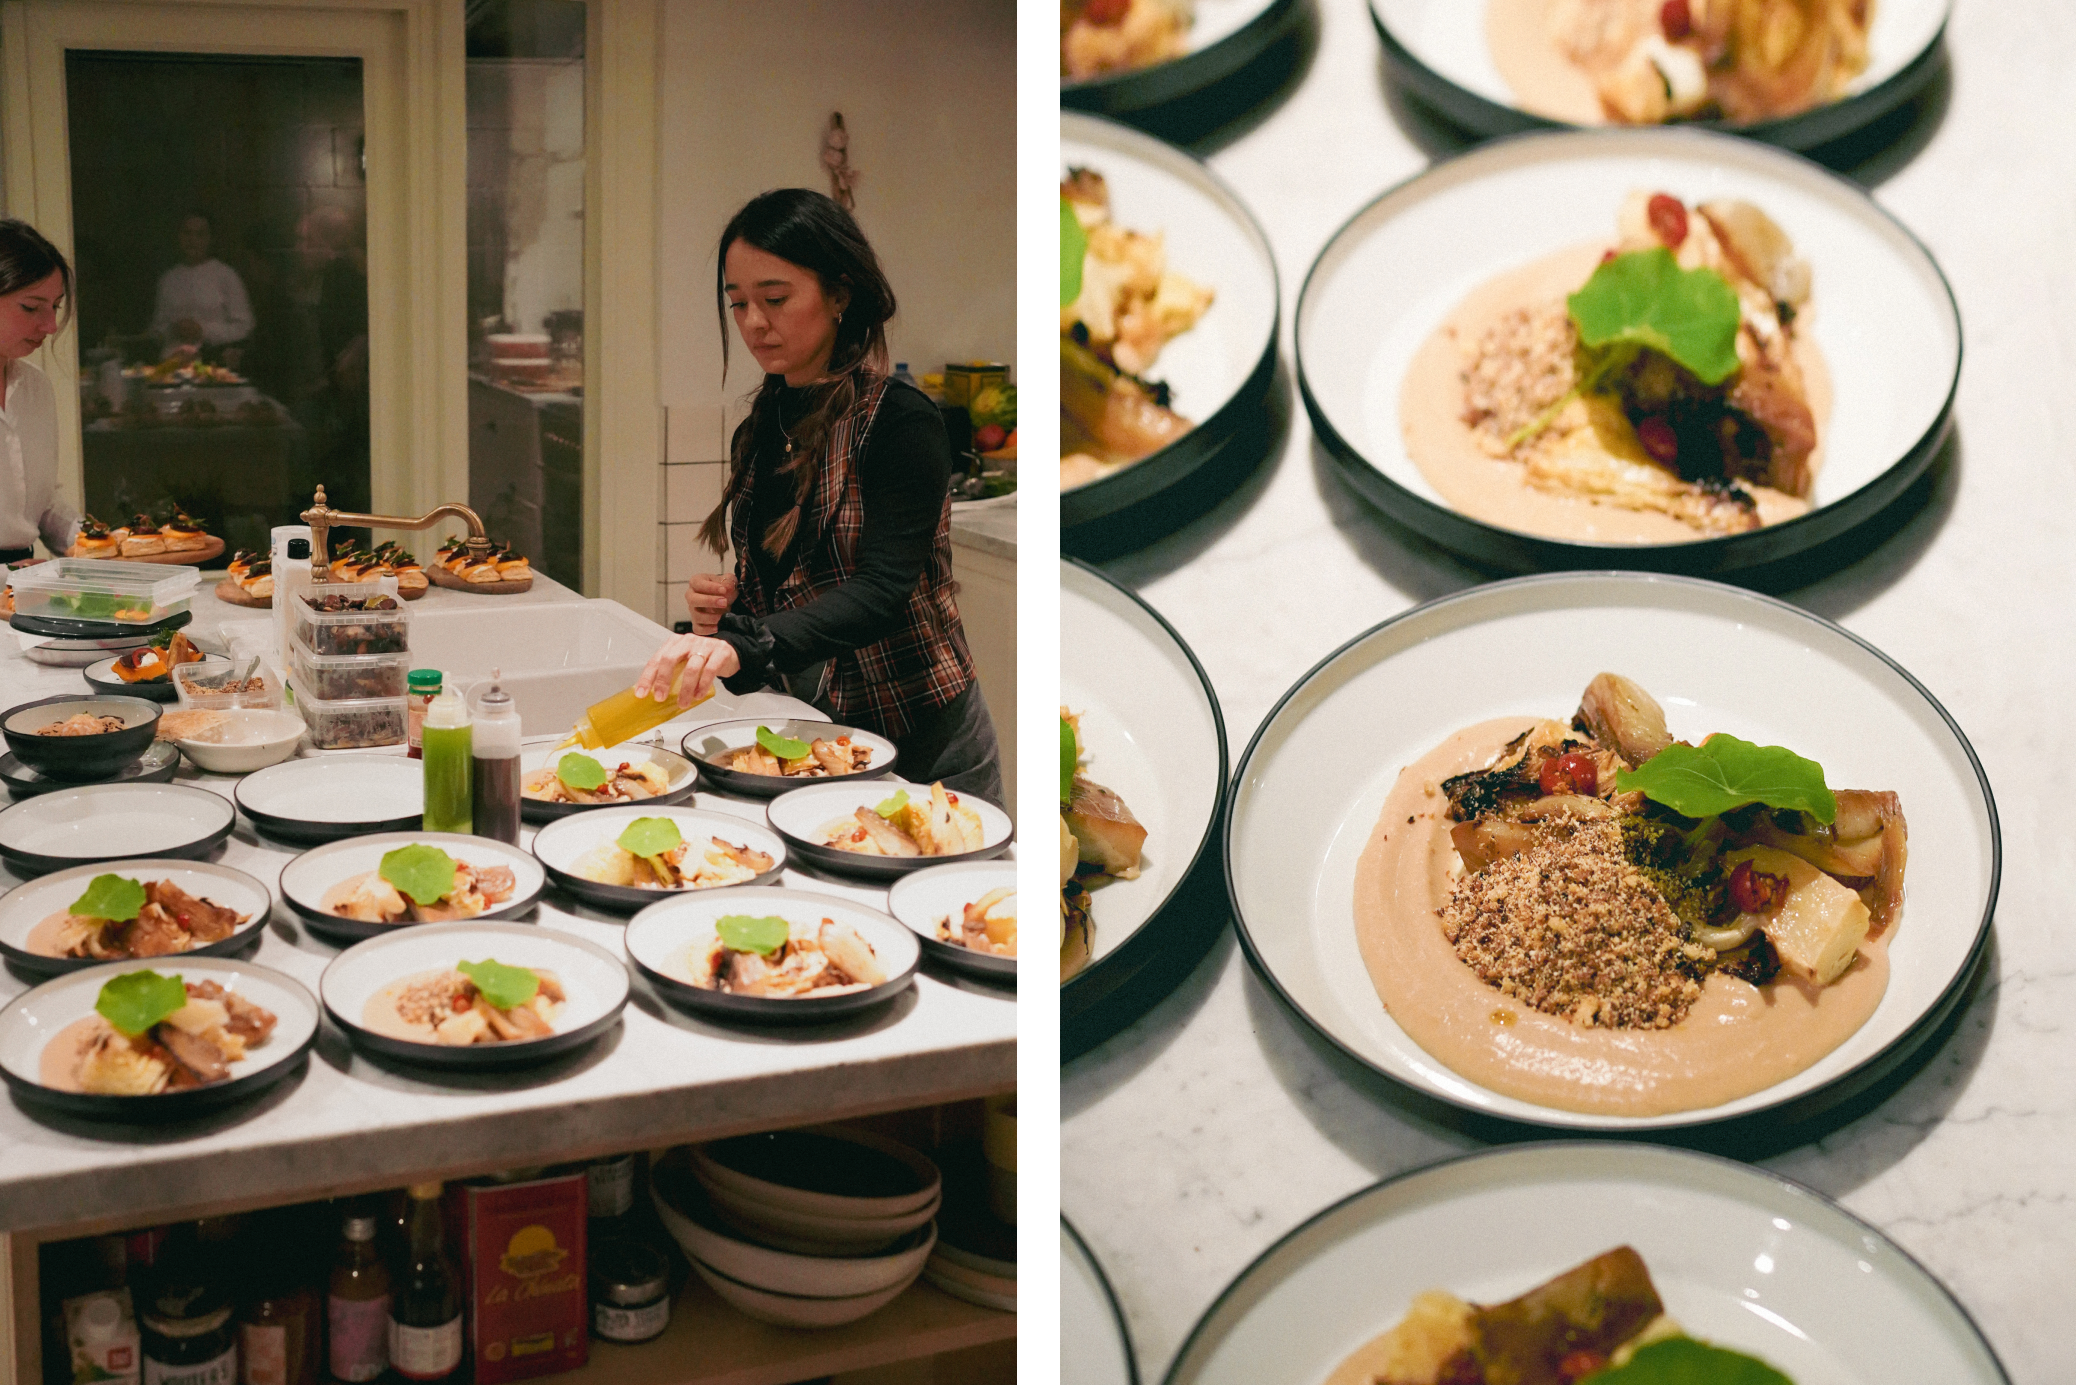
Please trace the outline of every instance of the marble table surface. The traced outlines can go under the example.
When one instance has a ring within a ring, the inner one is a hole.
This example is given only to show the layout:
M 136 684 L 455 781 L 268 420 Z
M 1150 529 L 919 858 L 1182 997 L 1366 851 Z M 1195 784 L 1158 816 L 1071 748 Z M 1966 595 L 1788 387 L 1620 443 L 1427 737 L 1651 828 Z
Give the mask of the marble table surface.
M 214 1117 L 158 1127 L 128 1127 L 48 1115 L 9 1097 L 0 1101 L 0 1232 L 105 1224 L 143 1225 L 205 1202 L 233 1196 L 255 1205 L 323 1194 L 329 1188 L 388 1186 L 407 1180 L 552 1161 L 1008 1090 L 1015 1084 L 1016 994 L 926 963 L 910 991 L 853 1019 L 792 1029 L 712 1024 L 664 1004 L 638 975 L 621 1025 L 577 1053 L 514 1074 L 448 1075 L 372 1062 L 327 1024 L 303 1073 Z M 277 898 L 271 924 L 248 959 L 288 974 L 316 993 L 320 976 L 339 949 L 313 936 Z M 77 671 L 33 664 L 0 639 L 0 707 L 86 688 Z M 573 933 L 619 954 L 625 917 L 593 909 L 551 889 L 533 916 L 539 926 Z M 724 693 L 654 735 L 673 749 L 692 727 L 731 718 L 799 716 L 805 705 L 767 692 L 736 699 Z M 270 842 L 241 817 L 233 837 L 211 858 L 274 885 L 297 849 Z M 886 909 L 884 887 L 790 867 L 778 883 Z M 685 804 L 762 822 L 762 802 L 702 792 Z M 184 767 L 178 780 L 229 797 L 237 780 Z M 37 978 L 0 968 L 0 1006 L 29 988 Z M 0 890 L 19 883 L 0 870 Z
M 1923 682 L 1971 737 L 1997 795 L 2005 847 L 2002 887 L 1987 964 L 1941 1048 L 1861 1110 L 1733 1153 L 1812 1186 L 1880 1227 L 1952 1288 L 2021 1385 L 2059 1385 L 2076 1367 L 2076 1318 L 2067 1311 L 2076 1255 L 2076 1029 L 2068 892 L 2076 892 L 2076 839 L 2042 818 L 2076 752 L 2076 731 L 2058 713 L 2076 671 L 2067 526 L 2054 501 L 2076 465 L 2076 419 L 2063 371 L 2076 357 L 2076 280 L 2065 248 L 2076 243 L 2076 141 L 2068 134 L 2076 8 L 1960 3 L 1948 31 L 1949 70 L 1875 142 L 1826 155 L 1918 235 L 1942 264 L 1960 303 L 1968 347 L 1954 438 L 1909 517 L 1841 571 L 1787 576 L 1774 591 L 1870 640 Z M 1484 1144 L 1478 1135 L 1418 1113 L 1365 1071 L 1325 1050 L 1248 968 L 1228 931 L 1202 964 L 1144 1019 L 1063 1070 L 1062 1205 L 1107 1271 L 1128 1318 L 1143 1379 L 1159 1380 L 1196 1319 L 1251 1258 L 1324 1206 L 1383 1177 Z M 1280 430 L 1272 455 L 1236 494 L 1174 536 L 1106 567 L 1174 623 L 1205 665 L 1220 697 L 1235 758 L 1283 691 L 1346 638 L 1414 604 L 1479 582 L 1481 575 L 1390 531 L 1336 479 L 1295 398 L 1288 343 L 1297 289 L 1320 246 L 1366 200 L 1462 145 L 1389 82 L 1363 0 L 1323 0 L 1289 81 L 1250 113 L 1191 143 L 1256 212 L 1275 250 L 1285 298 Z

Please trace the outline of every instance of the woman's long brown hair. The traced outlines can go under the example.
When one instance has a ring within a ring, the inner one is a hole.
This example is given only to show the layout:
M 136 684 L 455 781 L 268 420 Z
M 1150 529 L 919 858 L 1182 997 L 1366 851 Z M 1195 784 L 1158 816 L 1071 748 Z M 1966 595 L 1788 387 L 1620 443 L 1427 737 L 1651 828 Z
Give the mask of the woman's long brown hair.
M 725 261 L 729 247 L 740 240 L 817 275 L 824 294 L 834 299 L 846 297 L 825 374 L 810 387 L 809 413 L 789 432 L 794 451 L 777 473 L 792 486 L 792 505 L 758 537 L 763 550 L 776 558 L 792 545 L 833 424 L 855 404 L 860 389 L 889 370 L 884 325 L 896 310 L 894 294 L 871 247 L 851 214 L 826 194 L 791 187 L 767 192 L 751 200 L 730 220 L 720 239 L 716 273 L 717 310 L 722 338 L 725 381 L 731 331 L 727 299 Z M 775 413 L 783 380 L 766 380 L 753 397 L 751 411 L 731 437 L 729 473 L 721 500 L 700 528 L 700 539 L 716 554 L 727 549 L 727 512 L 748 483 L 753 467 L 753 447 L 768 413 Z

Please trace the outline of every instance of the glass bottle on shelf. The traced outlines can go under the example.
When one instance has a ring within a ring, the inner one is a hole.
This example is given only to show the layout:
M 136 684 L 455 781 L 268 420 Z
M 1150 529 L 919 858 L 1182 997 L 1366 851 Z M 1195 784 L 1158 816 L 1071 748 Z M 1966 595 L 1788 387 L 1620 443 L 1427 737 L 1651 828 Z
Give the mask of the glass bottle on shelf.
M 219 1238 L 213 1236 L 205 1242 L 194 1225 L 176 1226 L 149 1274 L 139 1313 L 142 1338 L 143 1380 L 156 1385 L 236 1385 L 238 1353 L 228 1290 L 223 1280 Z
M 375 1248 L 377 1217 L 350 1213 L 343 1221 L 343 1237 L 332 1266 L 327 1294 L 328 1363 L 332 1376 L 343 1382 L 364 1382 L 378 1379 L 388 1366 L 387 1338 L 391 1299 L 391 1279 Z
M 302 1260 L 279 1242 L 256 1248 L 246 1290 L 237 1318 L 240 1355 L 239 1385 L 318 1385 L 320 1374 L 320 1305 L 313 1287 L 304 1277 Z M 286 1227 L 277 1224 L 269 1229 L 279 1235 Z
M 392 1369 L 409 1381 L 449 1381 L 459 1372 L 463 1349 L 462 1306 L 457 1272 L 445 1252 L 440 1198 L 443 1185 L 433 1181 L 409 1187 L 408 1245 L 391 1304 L 389 1330 L 389 1356 Z

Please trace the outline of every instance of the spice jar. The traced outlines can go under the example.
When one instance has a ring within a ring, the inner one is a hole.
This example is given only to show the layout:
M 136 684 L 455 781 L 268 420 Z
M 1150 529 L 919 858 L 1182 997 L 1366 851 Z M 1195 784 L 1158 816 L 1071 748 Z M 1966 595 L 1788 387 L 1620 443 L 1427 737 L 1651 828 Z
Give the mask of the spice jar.
M 153 1385 L 235 1385 L 237 1374 L 236 1331 L 228 1298 L 216 1285 L 184 1276 L 164 1283 L 151 1294 L 142 1314 L 143 1379 Z
M 613 1240 L 597 1248 L 592 1257 L 590 1288 L 594 1334 L 600 1339 L 620 1343 L 639 1343 L 658 1337 L 669 1323 L 668 1265 L 660 1252 L 646 1243 L 630 1240 Z
M 422 759 L 424 717 L 431 702 L 442 691 L 443 671 L 436 669 L 411 670 L 407 677 L 407 724 L 406 741 L 408 758 Z

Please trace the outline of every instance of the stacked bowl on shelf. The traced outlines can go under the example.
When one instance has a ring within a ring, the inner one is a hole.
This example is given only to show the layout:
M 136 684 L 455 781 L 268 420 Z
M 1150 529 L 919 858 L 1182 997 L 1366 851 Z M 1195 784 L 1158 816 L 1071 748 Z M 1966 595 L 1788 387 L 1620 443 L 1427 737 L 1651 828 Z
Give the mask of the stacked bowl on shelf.
M 942 1180 L 934 1163 L 905 1145 L 867 1132 L 832 1125 L 745 1136 L 674 1150 L 654 1167 L 654 1196 L 659 1216 L 702 1280 L 730 1305 L 760 1321 L 791 1327 L 833 1327 L 861 1319 L 892 1301 L 919 1277 L 937 1242 L 935 1215 L 942 1200 Z

